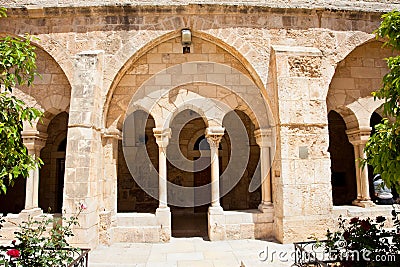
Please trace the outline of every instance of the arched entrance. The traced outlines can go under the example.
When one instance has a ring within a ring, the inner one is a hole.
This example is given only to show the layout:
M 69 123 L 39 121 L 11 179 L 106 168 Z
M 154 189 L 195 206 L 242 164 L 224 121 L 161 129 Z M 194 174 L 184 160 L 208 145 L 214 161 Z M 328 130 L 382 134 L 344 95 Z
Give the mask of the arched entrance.
M 211 183 L 210 154 L 210 147 L 204 135 L 206 127 L 206 125 L 202 117 L 195 111 L 186 109 L 180 112 L 175 116 L 170 125 L 171 131 L 171 138 L 169 143 L 167 152 L 168 162 L 168 181 L 175 185 L 189 188 L 193 188 L 193 193 L 188 197 L 193 198 L 193 203 L 197 203 L 199 199 L 203 197 L 197 188 Z M 192 236 L 207 237 L 207 218 L 208 204 L 197 206 L 196 205 L 183 207 L 171 205 L 172 233 L 172 237 L 188 237 Z M 167 193 L 169 198 L 175 198 L 180 196 L 173 195 L 175 191 L 171 190 Z M 211 197 L 211 191 L 207 190 L 203 193 Z M 184 198 L 181 202 L 185 202 Z
M 174 36 L 146 52 L 141 51 L 138 59 L 124 67 L 108 100 L 108 111 L 105 118 L 108 129 L 119 129 L 122 133 L 122 141 L 118 150 L 118 201 L 117 224 L 125 229 L 116 227 L 114 236 L 122 236 L 124 231 L 131 231 L 132 238 L 154 238 L 158 240 L 167 240 L 171 236 L 207 236 L 212 240 L 218 240 L 240 236 L 243 238 L 267 236 L 272 234 L 267 231 L 258 231 L 262 225 L 268 225 L 267 229 L 272 229 L 273 215 L 269 169 L 271 165 L 272 135 L 270 112 L 266 99 L 250 73 L 238 59 L 216 44 L 194 35 L 191 53 L 183 54 L 176 47 L 180 45 L 180 38 Z M 137 203 L 142 194 L 158 200 L 148 209 L 132 209 L 132 203 Z M 145 127 L 132 124 L 131 118 L 144 111 L 151 116 L 153 122 Z M 146 144 L 146 155 L 139 153 L 138 142 L 134 141 L 141 134 Z M 157 183 L 157 191 L 146 190 L 143 185 Z M 242 128 L 243 139 L 234 139 L 235 132 Z M 132 177 L 143 177 L 140 182 L 142 190 L 136 190 L 139 181 L 132 181 Z M 148 148 L 150 137 L 154 138 L 154 147 Z M 145 129 L 143 133 L 136 133 L 137 127 Z M 238 234 L 236 229 L 246 229 L 251 228 Z M 245 153 L 241 156 L 240 148 L 244 148 Z M 238 118 L 234 120 L 228 119 L 233 115 Z M 264 152 L 261 158 L 260 146 Z M 233 193 L 225 197 L 233 188 Z M 140 172 L 137 176 L 131 172 Z M 237 163 L 230 163 L 234 158 Z M 145 233 L 152 231 L 151 236 Z M 144 158 L 150 159 L 143 163 Z M 239 148 L 235 153 L 234 147 Z
M 361 45 L 349 54 L 346 58 L 339 62 L 331 82 L 327 98 L 329 131 L 329 152 L 331 152 L 331 163 L 333 194 L 333 201 L 334 205 L 352 204 L 364 207 L 369 207 L 373 205 L 371 199 L 372 185 L 371 181 L 373 170 L 369 168 L 360 168 L 359 159 L 364 157 L 364 148 L 374 126 L 379 119 L 375 119 L 374 113 L 383 102 L 379 100 L 374 100 L 371 93 L 377 90 L 381 85 L 382 74 L 387 72 L 387 67 L 384 58 L 392 55 L 393 51 L 382 47 L 382 42 L 372 41 Z M 350 202 L 350 197 L 354 195 L 354 200 Z M 355 181 L 350 180 L 354 177 Z M 373 118 L 370 122 L 371 115 Z

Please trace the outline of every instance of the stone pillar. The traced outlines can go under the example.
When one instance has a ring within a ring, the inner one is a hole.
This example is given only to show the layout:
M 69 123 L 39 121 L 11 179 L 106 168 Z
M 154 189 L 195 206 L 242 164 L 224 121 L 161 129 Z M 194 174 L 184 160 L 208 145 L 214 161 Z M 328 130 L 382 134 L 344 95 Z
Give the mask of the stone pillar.
M 220 203 L 219 180 L 220 173 L 219 172 L 219 158 L 218 151 L 220 142 L 224 134 L 225 129 L 222 127 L 210 127 L 206 129 L 206 135 L 207 141 L 210 145 L 211 159 L 211 207 L 220 207 Z
M 163 242 L 168 242 L 171 237 L 171 214 L 169 206 L 168 208 L 167 183 L 168 183 L 167 176 L 167 148 L 171 134 L 171 128 L 164 129 L 158 128 L 154 128 L 153 132 L 156 139 L 156 142 L 159 148 L 159 206 L 156 211 L 157 222 L 160 227 L 159 231 L 160 241 Z
M 117 179 L 118 157 L 118 141 L 121 140 L 121 132 L 117 129 L 107 129 L 103 132 L 104 156 L 104 181 L 103 194 L 104 208 L 106 211 L 110 211 L 112 216 L 115 217 L 117 210 Z
M 360 201 L 362 199 L 360 182 L 360 178 L 361 176 L 360 171 L 361 171 L 360 167 L 360 163 L 358 159 L 360 158 L 360 154 L 359 145 L 356 143 L 354 143 L 353 146 L 355 158 L 355 164 L 356 178 L 357 196 L 356 200 L 354 200 L 353 204 L 357 205 L 355 203 Z
M 356 162 L 356 169 L 357 191 L 357 199 L 353 201 L 353 205 L 364 207 L 368 207 L 375 206 L 371 200 L 369 191 L 369 187 L 368 170 L 367 166 L 361 169 L 361 165 L 359 161 L 360 158 L 365 158 L 366 156 L 364 152 L 365 145 L 368 140 L 370 136 L 371 131 L 371 127 L 365 126 L 367 127 L 361 127 L 357 129 L 351 129 L 346 131 L 349 141 L 354 147 L 354 150 Z
M 271 93 L 277 98 L 272 101 L 274 111 L 277 140 L 275 157 L 271 176 L 273 190 L 274 222 L 275 239 L 283 243 L 303 241 L 312 235 L 318 238 L 324 238 L 327 228 L 333 225 L 332 212 L 333 207 L 330 165 L 330 160 L 328 152 L 329 137 L 327 115 L 326 96 L 330 85 L 329 72 L 325 67 L 325 60 L 321 51 L 315 47 L 287 46 L 273 45 L 270 58 L 270 72 L 274 74 L 269 81 Z
M 260 159 L 262 190 L 262 200 L 259 206 L 259 210 L 263 212 L 270 211 L 273 207 L 272 203 L 271 190 L 271 181 L 270 177 L 271 163 L 270 152 L 272 144 L 271 138 L 272 138 L 272 129 L 259 129 L 254 132 L 256 141 L 260 148 Z
M 153 130 L 155 138 L 156 138 L 156 142 L 159 148 L 159 208 L 168 208 L 167 201 L 167 148 L 171 134 L 171 128 L 166 129 L 154 128 Z
M 103 195 L 102 186 L 104 173 L 103 164 L 103 155 L 101 134 L 102 122 L 101 118 L 103 107 L 102 91 L 103 83 L 104 51 L 95 50 L 97 51 L 85 51 L 76 55 L 74 59 L 74 73 L 73 80 L 71 84 L 71 93 L 70 112 L 68 126 L 64 191 L 63 208 L 66 212 L 65 217 L 76 214 L 79 203 L 84 203 L 87 207 L 79 216 L 79 225 L 75 226 L 73 230 L 75 236 L 70 239 L 70 243 L 78 247 L 94 247 L 98 244 L 99 238 L 99 234 L 98 227 L 100 218 L 99 215 L 103 204 L 102 199 Z
M 211 241 L 222 240 L 226 239 L 225 218 L 222 207 L 220 205 L 219 178 L 220 178 L 219 167 L 219 160 L 218 151 L 220 142 L 224 134 L 225 128 L 221 127 L 208 127 L 205 134 L 207 141 L 210 145 L 211 161 L 211 205 L 208 212 L 208 229 L 209 237 Z
M 37 167 L 29 171 L 29 175 L 26 179 L 26 189 L 25 204 L 25 208 L 23 212 L 27 212 L 31 213 L 32 212 L 36 213 L 36 212 L 40 213 L 42 212 L 38 205 L 39 191 L 39 168 Z M 47 134 L 34 130 L 29 130 L 27 131 L 22 131 L 22 136 L 24 145 L 26 146 L 29 154 L 36 158 L 40 157 L 40 153 L 41 149 L 46 145 Z

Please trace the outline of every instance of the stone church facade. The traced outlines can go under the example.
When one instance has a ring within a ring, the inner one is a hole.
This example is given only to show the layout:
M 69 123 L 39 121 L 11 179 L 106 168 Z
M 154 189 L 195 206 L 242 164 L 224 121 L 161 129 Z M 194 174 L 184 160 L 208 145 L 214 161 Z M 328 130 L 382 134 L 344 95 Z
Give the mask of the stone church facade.
M 30 216 L 68 216 L 75 212 L 78 202 L 88 206 L 80 215 L 72 243 L 84 247 L 121 242 L 168 242 L 171 237 L 186 234 L 178 222 L 190 221 L 205 229 L 207 237 L 211 240 L 256 238 L 277 240 L 284 243 L 308 239 L 309 235 L 323 236 L 329 227 L 333 227 L 337 217 L 389 215 L 391 207 L 374 205 L 371 198 L 371 168 L 360 169 L 355 159 L 363 157 L 363 149 L 374 125 L 381 119 L 381 102 L 374 100 L 370 93 L 379 88 L 382 76 L 387 72 L 384 58 L 393 54 L 371 33 L 378 27 L 383 13 L 400 7 L 395 1 L 279 1 L 156 1 L 53 1 L 0 1 L 0 5 L 8 7 L 8 17 L 0 20 L 0 31 L 3 36 L 28 33 L 38 38 L 32 42 L 36 47 L 38 72 L 42 75 L 31 88 L 15 88 L 15 94 L 44 112 L 44 119 L 32 126 L 26 125 L 22 134 L 29 153 L 41 157 L 45 165 L 31 172 L 27 180 L 20 180 L 6 196 L 0 196 L 0 212 L 5 213 L 7 222 L 0 235 L 10 239 L 16 223 Z

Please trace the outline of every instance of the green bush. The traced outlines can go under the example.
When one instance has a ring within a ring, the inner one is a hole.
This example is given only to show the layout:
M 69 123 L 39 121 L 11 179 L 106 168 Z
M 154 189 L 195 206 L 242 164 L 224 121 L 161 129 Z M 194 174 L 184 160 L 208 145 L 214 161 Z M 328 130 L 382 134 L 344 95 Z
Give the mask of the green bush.
M 46 218 L 45 214 L 41 219 L 35 220 L 30 217 L 19 225 L 19 230 L 15 232 L 15 239 L 11 243 L 11 247 L 7 248 L 0 256 L 0 266 L 21 267 L 30 267 L 67 266 L 80 254 L 80 249 L 69 245 L 67 238 L 73 236 L 72 227 L 78 224 L 78 217 L 82 210 L 87 207 L 81 204 L 77 213 L 69 218 Z
M 327 241 L 325 244 L 326 252 L 328 252 L 331 259 L 341 262 L 339 266 L 398 266 L 399 259 L 400 239 L 400 225 L 395 211 L 393 211 L 394 219 L 395 229 L 385 229 L 384 224 L 387 218 L 380 216 L 370 220 L 370 218 L 362 219 L 355 217 L 349 220 L 343 219 L 340 215 L 339 220 L 339 230 L 335 232 L 327 231 Z

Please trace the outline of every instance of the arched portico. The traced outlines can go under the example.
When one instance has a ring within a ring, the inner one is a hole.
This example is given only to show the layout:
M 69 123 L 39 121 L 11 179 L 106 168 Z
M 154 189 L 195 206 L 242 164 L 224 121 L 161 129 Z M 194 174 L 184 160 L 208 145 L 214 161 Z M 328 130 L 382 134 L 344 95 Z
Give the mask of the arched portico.
M 164 42 L 160 47 L 155 47 L 132 64 L 116 86 L 109 105 L 105 118 L 108 127 L 122 130 L 124 145 L 127 134 L 123 129 L 135 127 L 126 125 L 126 118 L 138 110 L 145 110 L 154 120 L 155 125 L 153 132 L 158 148 L 158 165 L 155 169 L 158 173 L 158 194 L 152 197 L 158 198 L 159 204 L 153 216 L 155 230 L 163 221 L 161 233 L 158 229 L 158 238 L 168 240 L 171 233 L 171 215 L 169 205 L 178 205 L 170 198 L 171 192 L 169 184 L 168 153 L 171 142 L 171 135 L 176 138 L 171 130 L 174 118 L 184 110 L 190 110 L 203 118 L 205 125 L 203 133 L 210 147 L 209 163 L 211 167 L 210 176 L 210 188 L 208 220 L 209 236 L 210 240 L 221 240 L 229 237 L 236 226 L 226 222 L 225 218 L 233 216 L 222 209 L 220 201 L 221 197 L 220 178 L 219 147 L 221 140 L 226 133 L 223 124 L 224 117 L 230 112 L 236 110 L 241 110 L 253 124 L 252 137 L 252 144 L 256 146 L 256 138 L 263 151 L 258 171 L 265 177 L 253 183 L 253 190 L 262 185 L 264 199 L 259 200 L 262 204 L 259 213 L 264 212 L 269 219 L 262 220 L 267 224 L 272 221 L 273 208 L 269 172 L 271 160 L 269 147 L 273 145 L 272 134 L 273 121 L 268 102 L 245 68 L 239 70 L 232 66 L 232 62 L 237 61 L 233 56 L 218 48 L 216 44 L 210 44 L 199 38 L 192 40 L 196 44 L 192 54 L 183 55 L 175 50 L 167 51 L 165 47 L 174 47 L 179 41 L 179 37 Z M 209 54 L 206 50 L 196 50 L 196 46 L 200 48 L 206 44 L 214 47 Z M 252 230 L 251 234 L 258 237 L 272 235 L 272 232 L 258 233 Z M 248 216 L 253 226 L 260 223 L 250 213 Z M 218 57 L 219 53 L 223 54 L 224 62 L 215 62 L 213 58 Z M 145 215 L 136 213 L 128 216 L 141 217 Z M 234 159 L 237 152 L 232 152 L 230 161 Z M 117 222 L 122 215 L 116 213 Z M 119 237 L 119 229 L 114 230 Z M 243 219 L 242 223 L 247 223 L 247 219 Z M 181 194 L 186 197 L 186 192 Z
M 71 95 L 71 86 L 68 79 L 63 70 L 51 55 L 40 46 L 32 42 L 35 47 L 37 71 L 40 75 L 35 78 L 34 85 L 30 87 L 22 86 L 13 89 L 13 94 L 24 101 L 27 105 L 38 109 L 44 113 L 40 120 L 36 121 L 31 124 L 24 122 L 22 134 L 23 143 L 26 147 L 29 154 L 36 158 L 39 157 L 43 160 L 44 165 L 40 168 L 36 168 L 29 171 L 29 176 L 25 179 L 19 178 L 16 186 L 8 191 L 12 193 L 1 197 L 6 201 L 0 204 L 8 210 L 1 210 L 5 213 L 14 213 L 14 215 L 10 214 L 5 218 L 9 221 L 17 225 L 27 218 L 28 215 L 33 217 L 45 213 L 50 213 L 45 216 L 52 216 L 53 213 L 62 213 L 64 175 L 65 163 L 65 150 L 67 134 L 68 114 Z M 15 229 L 5 227 L 5 232 L 3 236 L 8 237 Z M 5 203 L 17 203 L 10 210 Z M 18 190 L 18 195 L 12 192 Z
M 381 81 L 383 74 L 388 71 L 383 58 L 391 56 L 393 52 L 389 49 L 382 49 L 383 43 L 376 41 L 370 41 L 357 47 L 342 60 L 338 65 L 335 74 L 332 79 L 327 99 L 327 103 L 329 114 L 337 114 L 337 117 L 343 120 L 342 126 L 345 128 L 345 139 L 352 144 L 354 151 L 354 163 L 352 163 L 356 180 L 356 188 L 357 193 L 352 204 L 364 207 L 369 207 L 373 205 L 371 200 L 370 189 L 372 185 L 369 172 L 374 170 L 360 167 L 359 158 L 364 158 L 364 148 L 372 130 L 370 122 L 371 115 L 382 105 L 383 100 L 375 100 L 370 93 L 379 89 L 381 85 Z M 335 178 L 335 166 L 338 166 L 337 158 L 331 155 L 333 178 L 333 183 Z M 334 139 L 341 134 L 337 131 L 332 130 L 330 133 L 330 139 Z M 334 123 L 330 123 L 330 129 L 338 128 L 334 126 Z M 340 149 L 340 146 L 332 149 Z M 348 190 L 352 191 L 352 186 Z

